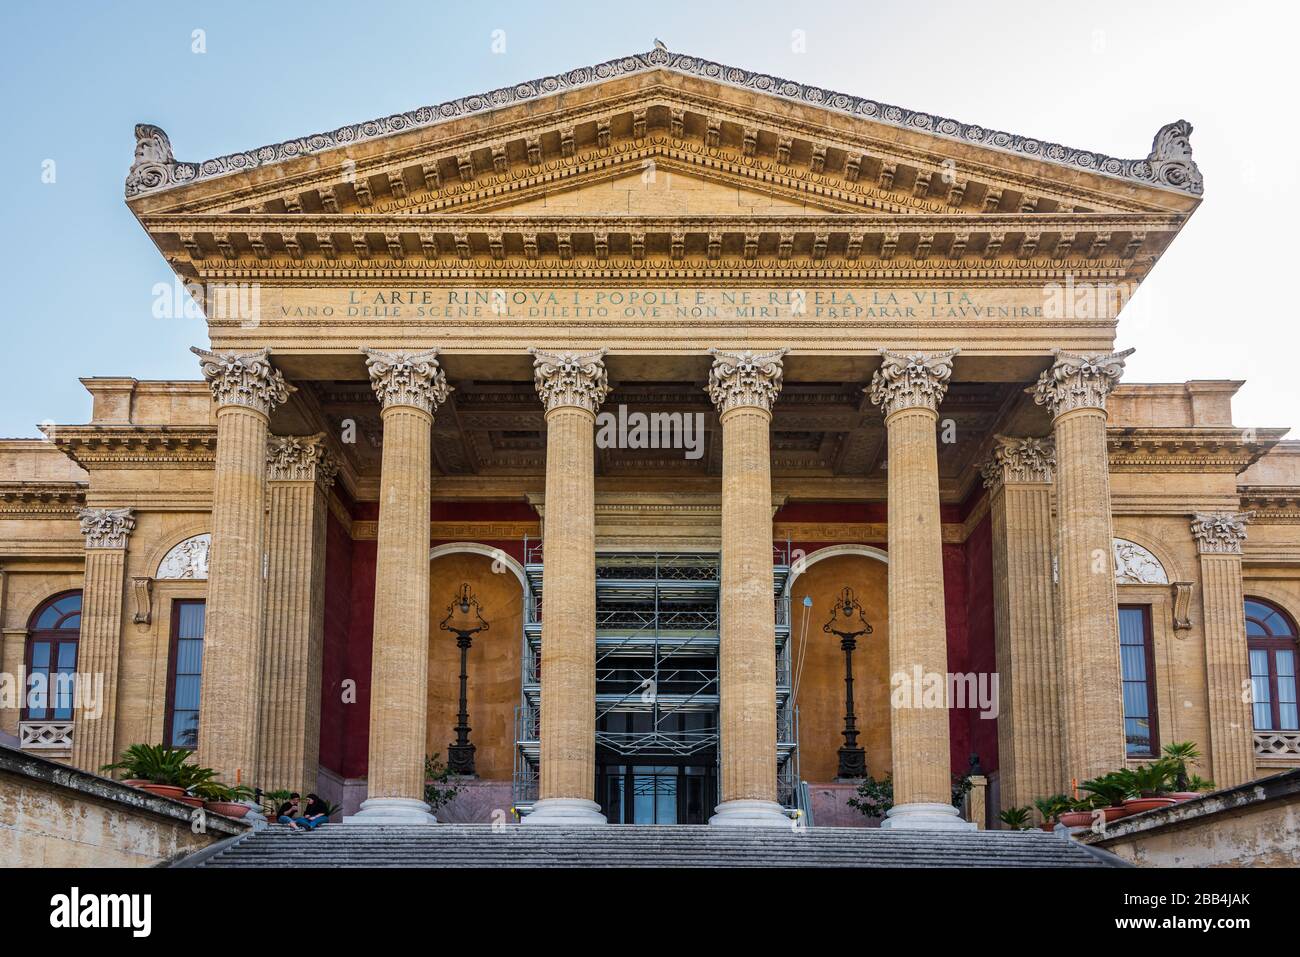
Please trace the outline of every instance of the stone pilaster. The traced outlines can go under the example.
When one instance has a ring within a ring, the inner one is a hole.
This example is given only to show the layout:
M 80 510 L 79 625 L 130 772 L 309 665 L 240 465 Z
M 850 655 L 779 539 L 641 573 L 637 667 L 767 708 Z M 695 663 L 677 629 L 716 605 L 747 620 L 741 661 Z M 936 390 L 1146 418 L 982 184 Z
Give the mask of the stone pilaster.
M 266 447 L 269 500 L 265 630 L 263 644 L 259 768 L 257 779 L 263 787 L 292 789 L 304 794 L 315 790 L 319 758 L 321 661 L 324 615 L 324 572 L 328 490 L 338 469 L 323 443 L 323 433 L 311 436 L 271 436 Z
M 1252 709 L 1242 690 L 1250 686 L 1249 657 L 1245 626 L 1242 575 L 1242 544 L 1247 536 L 1245 527 L 1254 512 L 1196 513 L 1190 527 L 1200 556 L 1208 702 L 1210 719 L 1209 775 L 1219 788 L 1239 785 L 1256 778 Z
M 211 352 L 194 348 L 217 408 L 217 445 L 213 479 L 212 528 L 197 758 L 200 763 L 214 768 L 226 783 L 248 782 L 257 768 L 258 729 L 264 596 L 265 516 L 266 477 L 265 448 L 270 412 L 287 399 L 290 388 L 269 361 L 269 349 L 243 354 Z
M 1030 805 L 1034 798 L 1062 791 L 1066 787 L 1061 768 L 1060 712 L 1052 566 L 1053 536 L 1050 489 L 1056 464 L 1052 439 L 995 437 L 993 456 L 982 469 L 985 487 L 989 489 L 994 593 L 996 658 L 999 675 L 998 747 L 1001 808 Z
M 1064 778 L 1081 781 L 1124 766 L 1125 754 L 1116 589 L 1113 570 L 1106 399 L 1120 378 L 1129 351 L 1087 357 L 1056 350 L 1054 363 L 1028 391 L 1052 414 L 1057 460 L 1056 486 L 1060 675 Z
M 773 594 L 772 497 L 770 466 L 770 429 L 773 405 L 782 388 L 784 349 L 762 353 L 710 350 L 713 360 L 707 390 L 721 418 L 723 449 L 721 520 L 721 580 L 719 677 L 721 774 L 720 802 L 710 824 L 789 826 L 789 821 L 776 799 L 776 668 Z
M 85 560 L 81 625 L 78 647 L 76 703 L 71 760 L 74 766 L 97 774 L 103 765 L 116 760 L 115 725 L 121 641 L 125 555 L 135 519 L 131 509 L 84 508 L 79 511 L 81 532 L 85 535 Z
M 539 801 L 523 821 L 528 824 L 605 824 L 605 819 L 593 797 L 595 766 L 595 639 L 594 432 L 596 412 L 609 391 L 602 349 L 586 353 L 555 353 L 529 349 L 534 358 L 535 387 L 546 409 L 547 436 L 543 562 Z
M 435 823 L 423 798 L 429 646 L 429 537 L 433 415 L 451 392 L 433 350 L 411 353 L 364 349 L 371 382 L 382 407 L 383 438 L 372 660 L 368 782 L 368 796 L 357 815 L 344 819 L 350 823 Z
M 931 354 L 882 351 L 882 364 L 868 390 L 872 402 L 882 407 L 887 434 L 890 661 L 891 683 L 904 675 L 909 682 L 917 666 L 924 675 L 941 675 L 946 688 L 947 656 L 936 432 L 939 406 L 947 390 L 956 349 Z M 882 828 L 971 829 L 952 805 L 948 707 L 924 707 L 922 701 L 913 700 L 891 711 L 891 746 L 895 803 Z

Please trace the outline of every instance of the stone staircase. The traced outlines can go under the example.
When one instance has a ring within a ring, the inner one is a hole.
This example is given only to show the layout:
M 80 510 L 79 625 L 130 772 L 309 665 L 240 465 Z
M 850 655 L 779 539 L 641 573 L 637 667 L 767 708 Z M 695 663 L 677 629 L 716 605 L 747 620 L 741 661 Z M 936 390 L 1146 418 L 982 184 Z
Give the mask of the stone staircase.
M 1118 858 L 1042 831 L 1004 832 L 951 832 L 885 831 L 863 828 L 757 829 L 696 826 L 527 827 L 515 825 L 362 826 L 331 824 L 312 832 L 296 833 L 277 825 L 233 839 L 184 860 L 175 866 L 235 868 L 272 867 L 437 867 L 462 868 L 541 867 L 1091 867 L 1122 866 Z

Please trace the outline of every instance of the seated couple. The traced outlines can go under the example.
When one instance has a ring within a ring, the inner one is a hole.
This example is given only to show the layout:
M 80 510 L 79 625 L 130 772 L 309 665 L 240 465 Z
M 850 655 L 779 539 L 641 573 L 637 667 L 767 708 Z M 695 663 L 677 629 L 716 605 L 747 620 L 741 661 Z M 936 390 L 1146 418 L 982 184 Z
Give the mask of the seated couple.
M 294 791 L 277 809 L 276 818 L 277 823 L 288 825 L 291 831 L 312 830 L 328 822 L 329 807 L 320 797 L 313 793 L 307 794 L 308 802 L 306 808 L 300 811 L 300 795 Z

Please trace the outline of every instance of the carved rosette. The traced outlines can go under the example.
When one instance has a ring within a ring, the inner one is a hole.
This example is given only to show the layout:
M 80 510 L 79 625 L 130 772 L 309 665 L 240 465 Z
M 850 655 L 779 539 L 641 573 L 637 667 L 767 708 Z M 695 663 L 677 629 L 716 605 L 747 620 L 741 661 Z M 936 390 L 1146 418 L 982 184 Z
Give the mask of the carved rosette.
M 438 349 L 431 349 L 416 353 L 408 353 L 403 351 L 387 352 L 363 347 L 361 351 L 367 356 L 366 363 L 374 391 L 384 409 L 399 406 L 413 407 L 433 415 L 446 400 L 453 388 L 449 386 L 437 360 Z
M 720 415 L 734 408 L 751 407 L 770 412 L 783 386 L 783 356 L 788 350 L 784 348 L 762 353 L 746 351 L 732 352 L 711 348 L 708 353 L 714 357 L 706 390 Z
M 1191 533 L 1196 542 L 1199 554 L 1242 554 L 1242 544 L 1247 537 L 1246 525 L 1255 515 L 1254 511 L 1247 512 L 1195 513 L 1191 526 Z
M 943 352 L 933 353 L 901 353 L 882 349 L 882 365 L 873 375 L 870 386 L 865 390 L 873 403 L 880 406 L 885 417 L 903 409 L 922 408 L 936 412 L 947 390 L 953 367 L 953 360 L 960 350 L 955 348 Z
M 534 358 L 534 377 L 535 387 L 548 412 L 559 407 L 573 406 L 595 414 L 610 390 L 603 358 L 607 351 L 603 348 L 587 353 L 551 352 L 530 348 L 529 352 Z
M 323 489 L 332 486 L 338 471 L 338 465 L 324 443 L 324 432 L 309 436 L 269 436 L 267 443 L 268 481 L 317 481 Z
M 997 435 L 992 457 L 981 469 L 984 487 L 991 488 L 1003 483 L 1049 483 L 1053 481 L 1056 462 L 1054 440 L 1050 437 L 1041 438 L 1031 437 L 1019 438 Z
M 1025 391 L 1033 394 L 1035 403 L 1047 407 L 1053 418 L 1077 409 L 1088 408 L 1105 410 L 1107 396 L 1118 382 L 1124 369 L 1124 360 L 1136 350 L 1131 348 L 1123 351 L 1098 355 L 1081 355 L 1053 349 L 1055 361 L 1052 367 L 1042 373 L 1037 383 Z
M 269 363 L 270 349 L 262 349 L 247 353 L 220 353 L 191 347 L 191 351 L 200 358 L 202 372 L 210 387 L 214 400 L 218 406 L 242 406 L 268 415 L 278 406 L 284 403 L 295 388 L 286 384 L 280 372 Z
M 124 549 L 136 523 L 132 508 L 81 508 L 78 513 L 81 533 L 85 536 L 85 548 L 90 549 Z

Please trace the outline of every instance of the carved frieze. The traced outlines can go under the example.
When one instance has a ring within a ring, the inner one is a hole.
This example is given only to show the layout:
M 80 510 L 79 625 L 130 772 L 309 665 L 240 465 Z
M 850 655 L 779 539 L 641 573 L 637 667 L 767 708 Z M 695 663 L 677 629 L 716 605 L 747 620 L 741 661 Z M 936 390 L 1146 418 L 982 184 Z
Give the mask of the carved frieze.
M 1256 514 L 1252 511 L 1245 512 L 1195 513 L 1191 526 L 1191 533 L 1196 542 L 1199 554 L 1242 554 L 1242 544 L 1247 537 L 1246 525 Z
M 1053 417 L 1081 408 L 1105 409 L 1107 396 L 1117 384 L 1124 369 L 1124 360 L 1136 350 L 1130 348 L 1119 352 L 1094 355 L 1082 355 L 1054 349 L 1055 363 L 1041 374 L 1037 383 L 1025 391 L 1033 395 L 1036 404 L 1046 406 Z
M 603 348 L 589 352 L 553 352 L 530 348 L 529 352 L 534 358 L 534 382 L 536 390 L 548 412 L 562 406 L 575 406 L 595 414 L 610 390 L 603 358 L 607 351 Z
M 783 356 L 788 350 L 783 348 L 767 352 L 754 352 L 748 351 L 732 352 L 711 348 L 709 352 L 713 359 L 706 390 L 719 414 L 741 407 L 755 407 L 770 412 L 783 386 Z
M 84 535 L 87 549 L 125 549 L 130 535 L 136 524 L 132 508 L 81 508 L 78 513 L 80 521 L 80 531 Z
M 1156 556 L 1143 546 L 1123 538 L 1113 538 L 1113 549 L 1115 580 L 1117 584 L 1168 584 L 1169 580 L 1163 565 Z
M 1055 453 L 1054 440 L 1050 437 L 1030 437 L 1018 438 L 999 435 L 993 437 L 996 443 L 990 460 L 980 469 L 985 489 L 1006 483 L 1052 483 L 1055 466 Z
M 206 580 L 208 576 L 208 564 L 211 541 L 210 532 L 188 538 L 170 549 L 160 562 L 154 578 L 158 580 Z
M 936 412 L 946 393 L 953 366 L 953 360 L 960 350 L 956 348 L 936 353 L 905 353 L 882 350 L 882 364 L 874 374 L 870 386 L 866 389 L 872 402 L 880 407 L 886 417 L 897 411 L 912 408 L 925 408 Z
M 272 366 L 269 360 L 270 349 L 262 349 L 247 353 L 215 352 L 191 346 L 191 351 L 200 358 L 202 372 L 209 385 L 214 400 L 218 406 L 242 406 L 267 414 L 286 401 L 293 387 L 286 384 L 280 372 Z
M 396 406 L 409 406 L 434 414 L 447 399 L 453 388 L 447 384 L 445 376 L 437 360 L 438 349 L 431 349 L 416 353 L 382 351 L 363 347 L 361 351 L 366 355 L 366 364 L 374 391 L 384 409 Z

